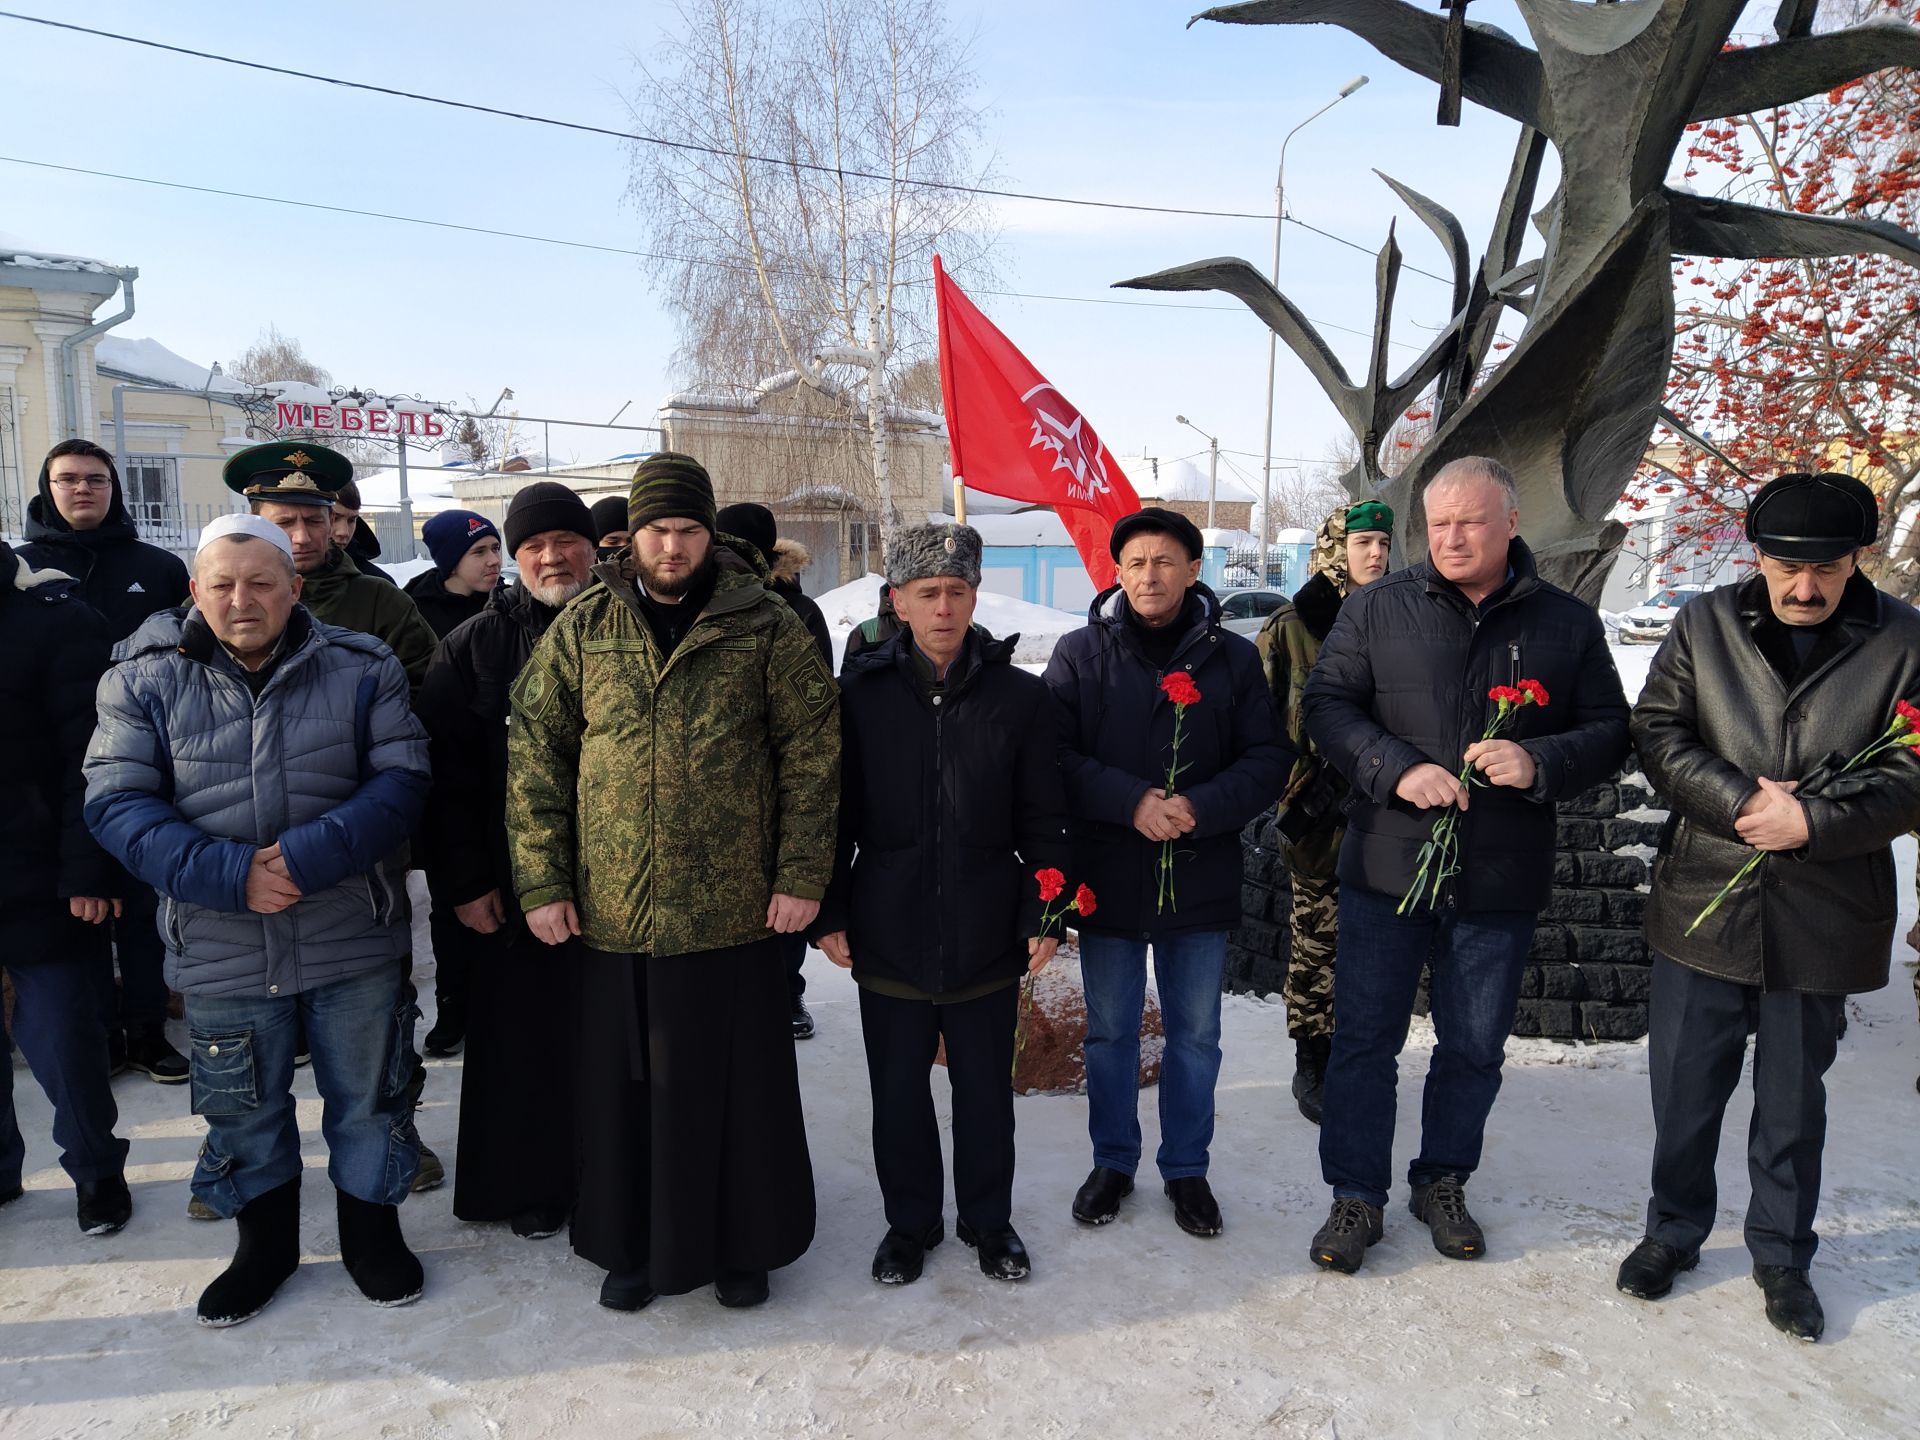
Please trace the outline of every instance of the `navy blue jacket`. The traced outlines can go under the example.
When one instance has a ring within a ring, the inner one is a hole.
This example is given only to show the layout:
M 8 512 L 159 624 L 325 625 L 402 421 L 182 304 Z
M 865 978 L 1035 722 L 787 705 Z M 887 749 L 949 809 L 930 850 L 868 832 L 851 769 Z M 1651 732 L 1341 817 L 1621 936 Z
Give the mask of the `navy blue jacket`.
M 1399 900 L 1409 889 L 1437 814 L 1397 798 L 1394 789 L 1413 765 L 1428 761 L 1458 773 L 1465 749 L 1480 738 L 1493 709 L 1488 690 L 1526 677 L 1541 681 L 1549 695 L 1547 707 L 1524 706 L 1501 737 L 1518 741 L 1537 763 L 1533 788 L 1476 787 L 1459 825 L 1460 868 L 1451 885 L 1451 903 L 1463 909 L 1540 910 L 1550 897 L 1555 843 L 1555 801 L 1573 797 L 1617 772 L 1628 751 L 1628 710 L 1600 620 L 1590 605 L 1538 578 L 1530 550 L 1516 537 L 1508 546 L 1512 579 L 1478 608 L 1424 562 L 1376 581 L 1348 596 L 1307 681 L 1303 703 L 1308 735 L 1351 787 L 1338 880 Z
M 1094 889 L 1099 907 L 1081 929 L 1146 938 L 1162 932 L 1231 929 L 1240 922 L 1241 828 L 1278 799 L 1296 757 L 1279 722 L 1254 644 L 1220 627 L 1220 604 L 1206 585 L 1195 584 L 1187 594 L 1187 628 L 1165 671 L 1155 668 L 1130 633 L 1125 595 L 1117 585 L 1094 599 L 1086 628 L 1062 636 L 1044 675 L 1058 705 L 1061 762 L 1071 813 L 1076 879 Z M 1176 788 L 1191 804 L 1198 822 L 1195 831 L 1175 842 L 1174 904 L 1159 908 L 1154 874 L 1163 847 L 1140 834 L 1131 823 L 1135 808 L 1148 789 L 1165 786 L 1176 712 L 1159 687 L 1165 673 L 1185 670 L 1200 690 L 1203 700 L 1187 709 L 1179 760 L 1183 770 Z
M 911 635 L 903 632 L 887 644 L 856 654 L 842 675 L 842 792 L 835 871 L 811 936 L 847 930 L 855 976 L 890 979 L 937 997 L 1026 972 L 1028 938 L 1039 934 L 1042 909 L 1033 872 L 1043 868 L 1069 870 L 1065 796 L 1057 766 L 1052 704 L 1042 681 L 1010 664 L 1014 643 L 971 634 L 937 698 L 915 677 Z

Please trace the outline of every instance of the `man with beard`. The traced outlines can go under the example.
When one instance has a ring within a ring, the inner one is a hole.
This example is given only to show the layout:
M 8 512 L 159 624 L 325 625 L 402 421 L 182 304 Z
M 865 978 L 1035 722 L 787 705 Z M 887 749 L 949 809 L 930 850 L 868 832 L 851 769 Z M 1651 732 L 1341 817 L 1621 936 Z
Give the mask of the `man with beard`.
M 511 691 L 507 815 L 516 891 L 532 933 L 551 946 L 583 938 L 579 1192 L 572 1237 L 577 1252 L 609 1272 L 600 1303 L 623 1311 L 712 1282 L 722 1305 L 753 1306 L 768 1298 L 768 1272 L 797 1260 L 813 1238 L 813 1190 L 789 1019 L 789 992 L 779 937 L 802 931 L 815 917 L 833 865 L 839 758 L 836 684 L 802 624 L 734 551 L 716 544 L 713 485 L 698 460 L 664 451 L 636 467 L 629 503 L 631 545 L 548 628 Z
M 577 493 L 562 484 L 542 480 L 517 491 L 506 512 L 505 540 L 521 574 L 513 584 L 495 587 L 483 612 L 450 631 L 438 648 L 416 707 L 429 732 L 435 785 L 422 829 L 437 920 L 442 904 L 467 937 L 469 971 L 454 1213 L 465 1221 L 508 1221 L 515 1234 L 531 1239 L 553 1235 L 565 1223 L 574 1195 L 574 1076 L 568 1064 L 547 1065 L 535 1084 L 528 1061 L 543 1041 L 572 1032 L 578 1021 L 578 945 L 570 940 L 557 956 L 532 936 L 515 897 L 506 829 L 509 691 L 537 643 L 563 607 L 587 585 L 594 560 L 591 517 Z
M 71 438 L 52 447 L 41 467 L 38 493 L 29 503 L 25 542 L 16 553 L 31 569 L 63 571 L 77 580 L 81 597 L 106 620 L 108 644 L 119 644 L 151 614 L 184 604 L 189 596 L 186 566 L 173 553 L 138 539 L 135 523 L 127 509 L 112 454 L 91 441 Z M 177 1084 L 187 1080 L 188 1062 L 165 1038 L 168 994 L 162 975 L 163 952 L 156 921 L 157 900 L 152 888 L 129 879 L 115 887 L 124 893 L 123 910 L 110 921 L 123 984 L 116 1000 L 108 999 L 109 1045 L 114 1056 L 158 1083 Z M 110 984 L 111 970 L 100 972 Z
M 1334 963 L 1337 941 L 1337 860 L 1344 829 L 1339 815 L 1346 783 L 1315 753 L 1306 730 L 1302 703 L 1306 682 L 1347 595 L 1387 573 L 1394 519 L 1392 510 L 1378 500 L 1336 508 L 1320 526 L 1307 583 L 1267 619 L 1256 640 L 1270 690 L 1298 759 L 1278 809 L 1291 886 L 1291 940 L 1283 996 L 1297 1060 L 1291 1091 L 1305 1119 L 1320 1123 L 1326 1064 L 1331 1049 Z

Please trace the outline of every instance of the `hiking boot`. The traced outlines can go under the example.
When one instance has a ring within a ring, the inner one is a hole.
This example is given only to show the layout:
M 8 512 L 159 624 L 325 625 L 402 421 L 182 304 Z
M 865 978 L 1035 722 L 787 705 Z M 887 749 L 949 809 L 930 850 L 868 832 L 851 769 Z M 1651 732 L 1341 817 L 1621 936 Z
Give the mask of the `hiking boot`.
M 1820 1339 L 1825 1323 L 1823 1308 L 1811 1285 L 1807 1269 L 1756 1263 L 1753 1270 L 1754 1282 L 1763 1290 L 1767 1317 L 1775 1328 L 1793 1337 L 1811 1342 Z
M 1296 1039 L 1296 1068 L 1290 1088 L 1302 1116 L 1315 1125 L 1320 1124 L 1323 1110 L 1325 1075 L 1331 1048 L 1331 1036 L 1309 1036 Z
M 1221 1213 L 1205 1176 L 1178 1178 L 1165 1183 L 1164 1192 L 1173 1203 L 1176 1223 L 1185 1233 L 1205 1238 L 1222 1234 L 1223 1224 Z
M 238 1242 L 233 1262 L 201 1293 L 196 1309 L 199 1324 L 220 1329 L 241 1323 L 260 1313 L 274 1297 L 279 1287 L 298 1270 L 299 1176 L 243 1205 L 237 1216 Z
M 419 1165 L 410 1188 L 412 1193 L 420 1193 L 437 1189 L 446 1182 L 445 1165 L 423 1141 L 419 1146 Z
M 1484 1233 L 1467 1209 L 1464 1193 L 1464 1182 L 1449 1176 L 1444 1176 L 1432 1182 L 1414 1186 L 1409 1203 L 1410 1212 L 1429 1226 L 1436 1250 L 1445 1257 L 1464 1260 L 1477 1259 L 1485 1253 L 1486 1245 Z
M 130 1192 L 123 1177 L 116 1175 L 99 1180 L 76 1182 L 76 1214 L 78 1226 L 85 1235 L 99 1236 L 115 1233 L 125 1226 L 131 1218 L 132 1204 Z
M 1694 1269 L 1698 1262 L 1698 1251 L 1687 1253 L 1647 1236 L 1621 1263 L 1615 1287 L 1622 1293 L 1645 1300 L 1661 1299 L 1669 1293 L 1678 1274 Z
M 1075 1220 L 1088 1225 L 1105 1225 L 1117 1217 L 1122 1200 L 1133 1192 L 1133 1177 L 1107 1167 L 1095 1167 L 1074 1197 L 1071 1210 Z
M 424 1290 L 424 1269 L 406 1244 L 398 1222 L 398 1206 L 369 1203 L 336 1188 L 337 1212 L 342 1261 L 361 1293 L 377 1305 L 390 1308 L 407 1305 L 418 1299 Z
M 1357 1272 L 1364 1262 L 1366 1250 L 1381 1239 L 1383 1232 L 1383 1209 L 1356 1197 L 1335 1197 L 1328 1219 L 1312 1239 L 1310 1257 L 1319 1268 L 1350 1274 Z

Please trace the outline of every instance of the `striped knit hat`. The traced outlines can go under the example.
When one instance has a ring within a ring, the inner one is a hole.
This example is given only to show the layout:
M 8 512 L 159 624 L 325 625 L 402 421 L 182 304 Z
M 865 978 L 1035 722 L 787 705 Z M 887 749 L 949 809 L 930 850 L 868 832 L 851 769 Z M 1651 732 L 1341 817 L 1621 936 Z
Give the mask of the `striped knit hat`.
M 634 472 L 628 503 L 629 529 L 635 531 L 654 521 L 667 518 L 694 519 L 712 533 L 716 528 L 716 509 L 713 485 L 707 471 L 696 459 L 680 453 L 662 451 L 641 460 Z

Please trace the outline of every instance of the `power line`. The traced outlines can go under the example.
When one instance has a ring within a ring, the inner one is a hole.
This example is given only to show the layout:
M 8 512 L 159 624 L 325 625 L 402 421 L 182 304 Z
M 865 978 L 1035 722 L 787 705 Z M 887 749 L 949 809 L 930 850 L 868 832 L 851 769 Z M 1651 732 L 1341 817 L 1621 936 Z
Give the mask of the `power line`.
M 277 75 L 527 123 L 728 159 L 850 178 L 994 198 L 1168 215 L 1264 221 L 1272 218 L 1264 214 L 1153 205 L 1013 191 L 957 183 L 908 178 L 745 152 L 517 111 L 263 63 L 18 12 L 0 11 L 0 17 L 179 55 Z M 1366 254 L 1375 254 L 1375 249 L 1286 215 L 1285 222 Z M 1450 278 L 1410 265 L 1403 269 L 1451 285 Z
M 253 193 L 10 156 L 0 154 L 0 162 L 182 191 L 455 231 L 673 263 L 687 263 L 744 271 L 750 268 L 732 262 L 663 254 L 631 248 L 449 221 Z M 1245 314 L 1242 307 L 1176 302 L 1061 295 L 981 289 L 970 292 L 982 296 L 1068 303 Z M 1369 332 L 1317 319 L 1314 325 L 1371 339 Z M 895 282 L 906 288 L 927 288 L 932 281 L 908 279 Z M 1406 342 L 1393 341 L 1403 348 L 1418 349 Z

